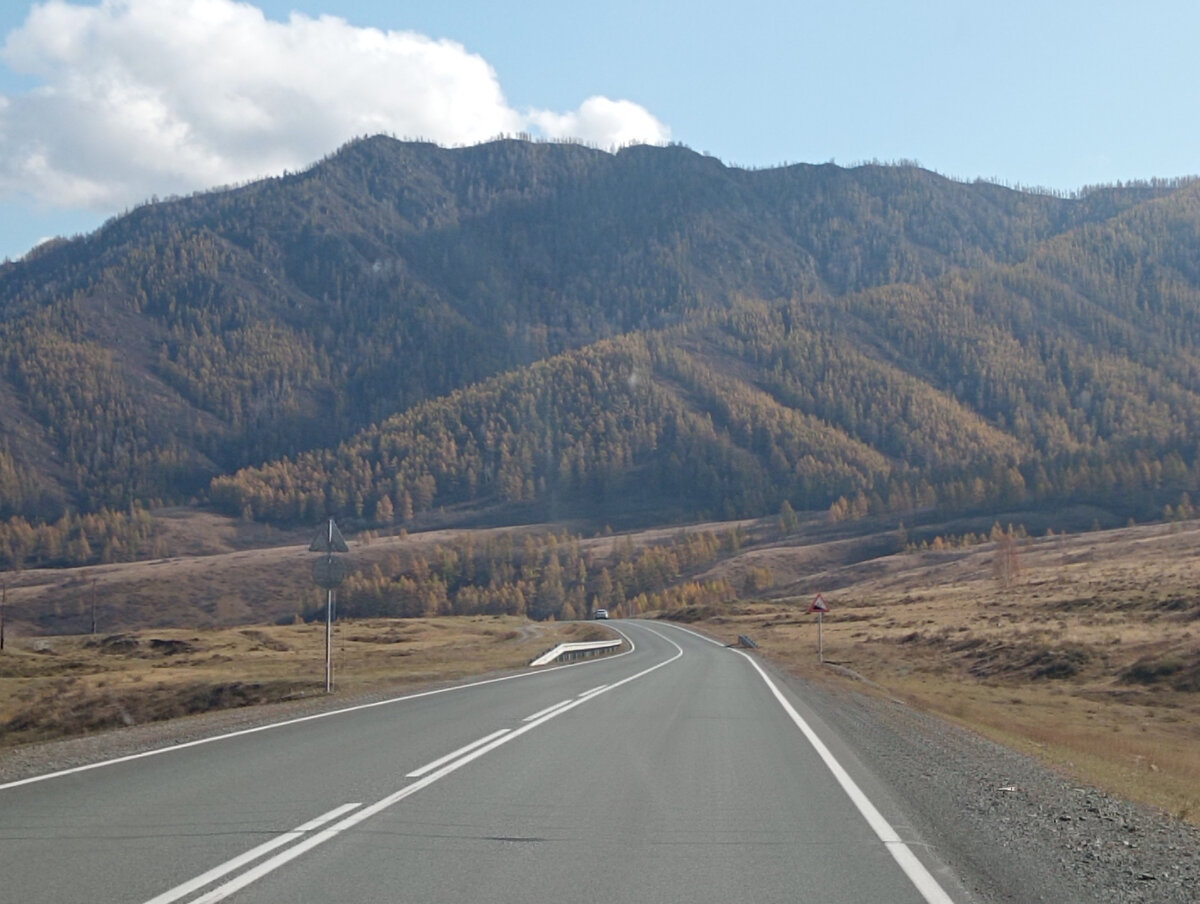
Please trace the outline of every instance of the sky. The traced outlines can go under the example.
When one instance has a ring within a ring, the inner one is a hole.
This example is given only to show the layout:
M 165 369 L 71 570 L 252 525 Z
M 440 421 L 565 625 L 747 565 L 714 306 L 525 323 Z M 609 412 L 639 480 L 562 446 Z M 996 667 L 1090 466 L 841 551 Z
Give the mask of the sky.
M 912 160 L 949 177 L 1068 191 L 1099 183 L 1200 174 L 1200 4 L 1193 0 L 1017 0 L 995 5 L 962 0 L 743 0 L 739 2 L 620 0 L 584 4 L 566 0 L 393 0 L 389 2 L 182 0 L 6 0 L 0 7 L 0 258 L 18 258 L 46 237 L 86 233 L 140 203 L 305 168 L 354 137 L 381 132 L 455 147 L 522 132 L 543 139 L 576 138 L 605 149 L 636 143 L 678 142 L 737 166 Z

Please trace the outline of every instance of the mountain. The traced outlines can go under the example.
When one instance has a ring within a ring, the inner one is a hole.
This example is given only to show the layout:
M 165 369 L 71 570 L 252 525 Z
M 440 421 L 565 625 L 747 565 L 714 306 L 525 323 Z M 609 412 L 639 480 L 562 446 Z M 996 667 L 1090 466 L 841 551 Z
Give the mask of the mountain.
M 237 515 L 288 523 L 334 513 L 363 524 L 394 522 L 433 506 L 506 504 L 523 513 L 662 520 L 776 511 L 783 500 L 843 517 L 938 507 L 957 510 L 1086 500 L 1135 517 L 1152 517 L 1197 485 L 1200 184 L 1186 181 L 1103 187 L 1069 198 L 952 181 L 911 166 L 796 166 L 747 172 L 678 146 L 602 152 L 576 145 L 505 141 L 455 150 L 379 137 L 354 142 L 303 173 L 137 208 L 89 236 L 54 243 L 0 269 L 0 519 L 0 559 L 15 564 L 137 554 L 147 543 L 142 508 L 160 503 L 210 502 Z

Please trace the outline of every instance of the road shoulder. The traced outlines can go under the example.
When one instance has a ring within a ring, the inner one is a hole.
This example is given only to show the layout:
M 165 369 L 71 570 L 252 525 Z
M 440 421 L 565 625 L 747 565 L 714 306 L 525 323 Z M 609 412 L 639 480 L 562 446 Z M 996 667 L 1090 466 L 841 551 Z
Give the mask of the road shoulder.
M 894 699 L 843 682 L 813 683 L 774 670 L 886 787 L 918 836 L 934 847 L 974 899 L 985 904 L 1004 901 L 1100 904 L 1139 902 L 1194 904 L 1200 883 L 1200 831 L 1185 823 L 1072 780 L 1033 759 Z

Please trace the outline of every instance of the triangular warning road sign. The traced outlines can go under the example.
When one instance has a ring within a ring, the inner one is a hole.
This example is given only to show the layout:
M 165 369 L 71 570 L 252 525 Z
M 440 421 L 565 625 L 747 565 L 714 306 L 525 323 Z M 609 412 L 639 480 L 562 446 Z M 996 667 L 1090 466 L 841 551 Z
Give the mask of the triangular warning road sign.
M 824 600 L 822 594 L 817 594 L 808 610 L 809 613 L 825 613 L 830 611 L 828 604 Z
M 326 525 L 320 530 L 310 545 L 309 550 L 315 552 L 334 553 L 332 552 L 344 553 L 349 552 L 348 546 L 345 540 L 333 519 L 329 518 Z

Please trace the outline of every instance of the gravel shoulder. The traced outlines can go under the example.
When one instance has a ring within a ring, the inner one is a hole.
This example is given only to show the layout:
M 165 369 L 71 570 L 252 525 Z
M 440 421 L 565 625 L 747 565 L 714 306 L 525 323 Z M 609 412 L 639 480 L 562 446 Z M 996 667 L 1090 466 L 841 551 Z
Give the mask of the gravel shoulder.
M 840 681 L 817 684 L 783 676 L 868 768 L 886 785 L 916 833 L 932 846 L 979 904 L 1053 902 L 1057 904 L 1112 904 L 1134 902 L 1161 904 L 1198 904 L 1200 900 L 1200 830 L 1168 816 L 1085 786 L 1029 757 L 893 699 Z

